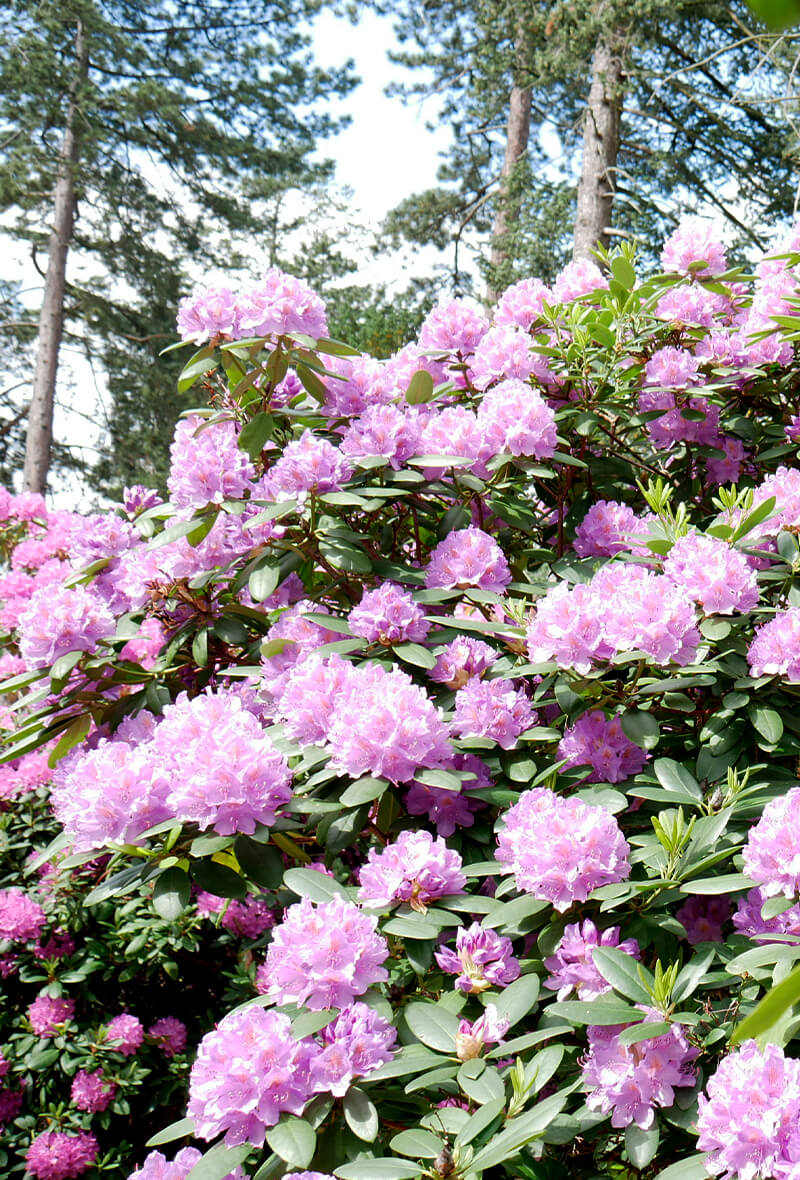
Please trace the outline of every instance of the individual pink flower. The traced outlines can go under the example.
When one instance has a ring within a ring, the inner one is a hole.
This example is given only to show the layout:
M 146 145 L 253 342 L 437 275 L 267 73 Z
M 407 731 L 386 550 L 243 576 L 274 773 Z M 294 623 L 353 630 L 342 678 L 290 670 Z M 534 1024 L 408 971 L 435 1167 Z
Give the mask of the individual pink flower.
M 144 1039 L 144 1029 L 138 1018 L 128 1013 L 123 1013 L 111 1019 L 107 1024 L 105 1042 L 116 1052 L 129 1056 L 135 1054 L 142 1044 Z
M 353 634 L 362 636 L 372 643 L 379 643 L 386 646 L 402 642 L 423 642 L 432 626 L 426 619 L 424 610 L 414 601 L 411 593 L 390 582 L 385 582 L 374 589 L 363 591 L 360 603 L 349 612 L 348 621 Z
M 451 836 L 457 827 L 471 827 L 474 823 L 474 813 L 487 805 L 482 800 L 471 797 L 469 792 L 475 789 L 485 789 L 494 785 L 488 767 L 476 756 L 472 754 L 455 753 L 452 768 L 473 774 L 475 778 L 462 780 L 461 791 L 455 791 L 437 787 L 416 781 L 411 784 L 405 800 L 406 809 L 410 815 L 426 815 L 435 826 L 439 837 Z
M 619 715 L 608 719 L 601 710 L 592 710 L 582 715 L 573 725 L 566 728 L 557 750 L 557 758 L 566 760 L 566 766 L 591 766 L 592 772 L 588 777 L 589 781 L 612 783 L 620 782 L 640 772 L 645 766 L 648 756 L 646 752 L 630 740 L 624 733 Z
M 386 908 L 395 901 L 407 902 L 414 910 L 425 912 L 431 902 L 444 895 L 463 893 L 466 882 L 460 855 L 448 847 L 442 838 L 434 838 L 428 831 L 401 831 L 394 843 L 387 845 L 379 851 L 371 849 L 359 872 L 359 901 L 371 907 Z
M 310 429 L 306 429 L 301 436 L 284 447 L 280 456 L 267 473 L 265 490 L 270 499 L 278 501 L 296 497 L 312 491 L 318 494 L 339 491 L 352 476 L 353 468 L 346 456 L 328 441 L 314 434 Z
M 429 674 L 431 679 L 444 684 L 451 689 L 458 689 L 463 687 L 471 677 L 479 677 L 499 659 L 499 653 L 486 642 L 470 636 L 461 636 L 446 645 L 439 655 L 435 665 Z
M 517 888 L 549 902 L 562 913 L 575 901 L 584 901 L 597 887 L 626 879 L 631 871 L 628 859 L 629 848 L 614 817 L 600 806 L 586 804 L 575 798 L 563 798 L 547 788 L 537 787 L 522 794 L 518 802 L 505 812 L 497 844 L 497 857 L 515 877 Z
M 47 921 L 45 913 L 41 906 L 22 889 L 17 886 L 0 890 L 0 938 L 14 942 L 29 942 L 37 939 Z
M 330 1007 L 343 1008 L 365 992 L 374 983 L 387 981 L 388 975 L 383 965 L 388 955 L 388 947 L 383 937 L 376 932 L 377 919 L 360 911 L 358 907 L 340 897 L 315 906 L 306 898 L 287 909 L 283 922 L 275 928 L 265 961 L 257 972 L 257 989 L 278 1004 L 293 1003 L 304 1005 L 315 1011 Z
M 422 689 L 416 685 L 406 673 L 396 669 L 388 672 L 380 665 L 360 666 L 347 691 L 338 696 L 334 703 L 327 736 L 331 749 L 331 766 L 354 778 L 367 774 L 397 783 L 409 781 L 420 767 L 434 768 L 450 764 L 453 754 L 448 728 L 440 712 Z
M 209 422 L 197 415 L 192 415 L 177 422 L 170 450 L 171 462 L 168 486 L 172 503 L 179 509 L 196 509 L 211 503 L 220 504 L 224 500 L 241 498 L 244 491 L 251 487 L 256 473 L 245 451 L 238 447 L 238 430 L 235 422 L 230 419 Z
M 561 940 L 554 954 L 544 960 L 544 965 L 550 973 L 544 985 L 556 992 L 558 1001 L 565 999 L 574 991 L 579 1000 L 591 1000 L 611 990 L 611 986 L 599 972 L 593 961 L 593 950 L 599 946 L 615 947 L 638 961 L 642 955 L 636 939 L 627 939 L 620 942 L 620 927 L 610 927 L 600 932 L 592 921 L 586 920 L 581 923 L 569 924 L 565 927 Z
M 788 898 L 796 898 L 800 892 L 800 786 L 768 802 L 758 822 L 750 828 L 742 854 L 745 873 L 758 883 L 765 898 L 783 895 Z
M 325 377 L 326 391 L 324 406 L 325 412 L 332 418 L 360 416 L 373 407 L 385 405 L 395 396 L 394 377 L 388 362 L 380 361 L 368 355 L 345 357 L 326 357 L 327 367 L 330 372 L 337 375 Z
M 24 1087 L 17 1089 L 4 1088 L 0 1089 L 0 1128 L 8 1123 L 18 1115 L 22 1105 L 24 1096 Z
M 492 449 L 485 441 L 476 413 L 464 406 L 455 405 L 430 413 L 420 424 L 419 438 L 415 453 L 431 457 L 428 471 L 431 478 L 439 476 L 442 469 L 451 465 L 447 459 L 461 458 L 474 460 L 471 470 L 481 477 L 489 476 L 485 464 L 493 455 Z M 446 457 L 434 462 L 434 456 Z
M 760 888 L 753 888 L 745 896 L 740 898 L 732 920 L 735 930 L 746 937 L 762 942 L 777 941 L 768 937 L 769 934 L 790 935 L 796 940 L 800 940 L 800 903 L 794 905 L 769 919 L 764 919 L 762 915 L 762 906 L 767 899 Z
M 136 1168 L 127 1180 L 186 1180 L 194 1167 L 202 1158 L 202 1154 L 197 1148 L 187 1147 L 179 1150 L 172 1161 L 168 1161 L 161 1152 L 153 1151 L 146 1156 L 141 1168 Z M 221 1180 L 247 1180 L 244 1171 L 238 1165 L 234 1170 L 226 1174 Z
M 312 1092 L 309 1071 L 310 1065 L 318 1050 L 314 1042 L 293 1039 L 289 1016 L 252 1005 L 228 1013 L 214 1029 L 202 1038 L 190 1076 L 187 1115 L 195 1121 L 195 1134 L 209 1141 L 224 1133 L 227 1146 L 249 1143 L 259 1147 L 263 1144 L 267 1128 L 275 1125 L 283 1112 L 300 1115 Z
M 682 218 L 677 228 L 666 241 L 661 254 L 661 262 L 665 272 L 685 275 L 698 274 L 702 277 L 712 277 L 723 273 L 727 266 L 725 249 L 720 237 L 719 227 L 715 222 L 691 214 Z
M 695 355 L 685 349 L 672 346 L 665 346 L 655 351 L 645 365 L 644 374 L 645 385 L 663 389 L 682 390 L 701 384 L 703 379 L 698 378 L 699 360 Z
M 524 279 L 507 288 L 500 297 L 494 315 L 495 325 L 518 327 L 528 332 L 541 317 L 544 304 L 551 304 L 555 302 L 552 292 L 538 279 Z
M 156 1041 L 166 1057 L 170 1058 L 184 1051 L 187 1041 L 187 1028 L 183 1022 L 172 1016 L 165 1016 L 154 1022 L 147 1031 L 148 1036 Z
M 473 587 L 501 593 L 511 580 L 511 573 L 504 554 L 495 540 L 479 528 L 470 526 L 464 529 L 452 531 L 432 550 L 425 572 L 425 585 L 429 588 L 463 589 Z
M 773 618 L 757 628 L 747 653 L 751 676 L 780 676 L 791 682 L 800 681 L 800 607 L 791 607 L 786 610 L 777 612 Z
M 701 1094 L 698 1101 L 698 1150 L 707 1153 L 704 1167 L 712 1174 L 723 1174 L 724 1180 L 756 1180 L 760 1177 L 773 1177 L 788 1180 L 797 1175 L 798 1150 L 798 1110 L 800 1106 L 800 1062 L 786 1057 L 782 1049 L 773 1044 L 767 1044 L 762 1051 L 754 1040 L 747 1040 L 724 1058 L 706 1084 L 707 1095 Z
M 460 1061 L 467 1061 L 479 1056 L 485 1045 L 495 1044 L 502 1041 L 510 1025 L 509 1020 L 500 1016 L 495 1004 L 488 1004 L 483 1013 L 474 1023 L 464 1019 L 460 1020 L 455 1038 L 456 1055 Z
M 456 951 L 444 946 L 435 951 L 436 962 L 443 971 L 457 975 L 454 987 L 468 994 L 480 993 L 491 987 L 505 987 L 520 976 L 520 962 L 514 957 L 511 940 L 507 937 L 498 935 L 493 929 L 484 929 L 479 922 L 474 922 L 468 927 L 460 927 L 456 933 Z
M 56 1035 L 62 1026 L 73 1018 L 75 1003 L 69 999 L 54 997 L 45 994 L 39 996 L 28 1008 L 28 1016 L 34 1033 L 40 1037 L 50 1037 Z
M 397 1034 L 393 1025 L 376 1011 L 362 1002 L 356 1002 L 344 1009 L 334 1020 L 320 1031 L 321 1052 L 312 1061 L 310 1076 L 314 1090 L 342 1097 L 356 1078 L 367 1077 L 381 1065 L 392 1060 L 394 1055 L 392 1051 Z
M 115 1083 L 104 1078 L 102 1068 L 91 1072 L 84 1070 L 79 1070 L 72 1081 L 70 1094 L 73 1102 L 78 1109 L 93 1113 L 105 1110 L 114 1098 L 117 1088 Z
M 696 1071 L 692 1064 L 701 1051 L 689 1044 L 680 1024 L 673 1023 L 668 1033 L 628 1045 L 621 1041 L 620 1034 L 625 1026 L 590 1026 L 587 1030 L 589 1050 L 582 1063 L 583 1078 L 588 1090 L 586 1103 L 590 1110 L 610 1113 L 612 1126 L 620 1129 L 633 1123 L 645 1130 L 653 1125 L 656 1108 L 671 1108 L 675 1099 L 675 1089 L 695 1085 Z M 649 1010 L 645 1022 L 657 1022 L 663 1019 L 660 1013 Z
M 478 423 L 487 442 L 496 453 L 507 452 L 513 455 L 546 459 L 552 457 L 557 445 L 555 415 L 553 410 L 537 391 L 523 381 L 513 378 L 502 381 L 485 394 L 478 409 Z
M 520 734 L 537 723 L 537 715 L 533 710 L 524 688 L 515 688 L 513 682 L 499 679 L 483 681 L 474 676 L 456 693 L 453 723 L 454 731 L 463 737 L 479 736 L 491 739 L 505 749 L 513 749 Z
M 758 604 L 759 594 L 755 573 L 748 564 L 746 556 L 720 539 L 695 532 L 691 532 L 677 540 L 664 561 L 664 574 L 702 606 L 705 613 L 731 614 L 735 611 L 744 613 L 753 609 Z
M 685 927 L 687 940 L 692 946 L 702 942 L 724 942 L 722 928 L 731 918 L 731 901 L 726 897 L 708 897 L 694 896 L 675 911 L 675 917 Z
M 317 339 L 327 335 L 327 323 L 324 301 L 302 280 L 287 274 L 277 267 L 271 267 L 257 285 L 239 296 L 238 303 L 239 316 L 237 337 L 277 335 L 301 333 Z
M 97 1141 L 91 1133 L 81 1131 L 75 1134 L 55 1131 L 41 1133 L 33 1139 L 25 1156 L 27 1172 L 38 1180 L 70 1180 L 87 1172 L 96 1159 L 99 1149 Z
M 19 621 L 19 652 L 29 668 L 39 668 L 52 665 L 59 657 L 70 652 L 94 652 L 101 640 L 110 638 L 116 631 L 116 621 L 108 608 L 92 590 L 81 585 L 70 588 L 53 585 L 45 585 L 33 593 L 28 606 Z

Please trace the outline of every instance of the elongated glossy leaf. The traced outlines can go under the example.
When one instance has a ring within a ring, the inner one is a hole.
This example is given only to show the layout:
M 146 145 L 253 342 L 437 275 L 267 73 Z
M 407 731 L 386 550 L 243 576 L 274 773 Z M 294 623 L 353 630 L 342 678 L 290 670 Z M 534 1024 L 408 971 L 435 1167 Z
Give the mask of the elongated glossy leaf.
M 174 921 L 180 917 L 188 904 L 191 893 L 191 885 L 188 875 L 180 868 L 174 866 L 165 870 L 156 880 L 153 895 L 153 905 L 159 915 L 167 921 Z
M 614 989 L 636 1003 L 652 1004 L 652 997 L 642 982 L 639 970 L 639 963 L 630 955 L 616 948 L 598 946 L 592 950 L 592 962 L 603 977 Z
M 356 1161 L 341 1166 L 335 1169 L 334 1176 L 342 1180 L 416 1180 L 421 1174 L 422 1169 L 418 1166 L 399 1159 L 387 1158 Z
M 313 1157 L 316 1146 L 316 1135 L 310 1124 L 301 1118 L 289 1117 L 280 1121 L 266 1132 L 266 1139 L 271 1149 L 291 1166 L 305 1169 Z
M 405 1018 L 410 1029 L 422 1043 L 434 1049 L 447 1053 L 455 1052 L 455 1038 L 458 1028 L 459 1021 L 457 1017 L 439 1004 L 417 1002 L 409 1005 L 405 1010 Z
M 195 1127 L 194 1120 L 189 1118 L 183 1118 L 171 1124 L 150 1138 L 145 1145 L 147 1147 L 156 1147 L 193 1134 Z
M 757 1005 L 753 1012 L 737 1025 L 730 1038 L 730 1044 L 735 1045 L 750 1038 L 760 1039 L 769 1044 L 771 1031 L 777 1026 L 786 1012 L 794 1005 L 800 1002 L 800 966 L 793 969 L 788 976 L 770 990 Z
M 421 1128 L 413 1128 L 399 1133 L 392 1138 L 389 1145 L 392 1150 L 404 1155 L 422 1159 L 432 1159 L 439 1155 L 444 1145 L 444 1141 L 432 1132 Z
M 287 888 L 301 897 L 307 897 L 311 900 L 319 903 L 329 901 L 335 897 L 348 897 L 346 889 L 331 877 L 311 869 L 290 869 L 284 873 L 284 882 Z
M 378 1113 L 374 1105 L 363 1091 L 357 1087 L 351 1087 L 345 1096 L 343 1102 L 343 1110 L 347 1124 L 356 1136 L 366 1142 L 373 1142 L 377 1136 L 379 1127 Z
M 563 1110 L 572 1087 L 567 1087 L 511 1121 L 501 1133 L 493 1138 L 490 1143 L 476 1154 L 471 1163 L 471 1168 L 476 1170 L 492 1168 L 514 1155 L 524 1146 L 543 1132 L 554 1118 Z
M 221 1142 L 214 1145 L 194 1166 L 188 1174 L 187 1180 L 220 1180 L 245 1160 L 252 1150 L 251 1144 L 246 1144 L 230 1148 Z

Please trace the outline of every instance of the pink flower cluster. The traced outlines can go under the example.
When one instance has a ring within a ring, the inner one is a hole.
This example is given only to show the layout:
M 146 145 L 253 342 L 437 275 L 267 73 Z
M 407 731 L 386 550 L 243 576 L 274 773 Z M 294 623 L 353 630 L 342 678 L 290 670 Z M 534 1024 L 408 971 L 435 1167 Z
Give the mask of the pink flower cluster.
M 274 914 L 265 899 L 249 896 L 243 901 L 223 898 L 200 890 L 197 896 L 197 911 L 199 916 L 209 918 L 221 913 L 220 925 L 238 937 L 253 939 L 274 925 Z
M 599 806 L 586 804 L 575 798 L 564 798 L 545 788 L 537 787 L 522 794 L 518 802 L 505 812 L 497 844 L 497 857 L 515 877 L 517 888 L 549 902 L 562 913 L 575 901 L 584 901 L 597 887 L 626 879 L 631 871 L 628 859 L 629 848 L 614 817 Z
M 620 1034 L 625 1026 L 590 1026 L 587 1030 L 589 1050 L 582 1064 L 583 1079 L 589 1091 L 585 1102 L 589 1109 L 611 1114 L 612 1127 L 624 1127 L 634 1123 L 645 1130 L 653 1125 L 656 1108 L 669 1108 L 674 1104 L 675 1089 L 694 1085 L 696 1073 L 692 1064 L 701 1051 L 689 1044 L 680 1024 L 672 1023 L 669 1033 L 628 1044 L 621 1042 Z M 645 1021 L 658 1022 L 662 1020 L 661 1014 L 650 1010 Z
M 496 385 L 483 396 L 477 415 L 478 424 L 486 441 L 495 454 L 506 452 L 516 456 L 534 457 L 540 459 L 552 458 L 557 445 L 554 410 L 527 382 L 511 378 Z
M 456 694 L 453 727 L 454 731 L 463 737 L 477 736 L 489 738 L 505 749 L 512 749 L 523 732 L 536 724 L 537 715 L 533 710 L 524 688 L 515 688 L 509 680 L 483 680 L 473 676 Z
M 463 893 L 466 882 L 459 853 L 448 848 L 443 838 L 435 838 L 427 831 L 402 831 L 394 842 L 378 852 L 374 848 L 369 851 L 366 862 L 359 871 L 359 901 L 371 907 L 384 909 L 396 901 L 406 902 L 414 909 L 424 913 L 432 901 L 447 894 Z
M 346 456 L 336 447 L 307 428 L 298 439 L 287 444 L 265 477 L 262 488 L 257 490 L 257 497 L 279 501 L 303 496 L 310 491 L 319 495 L 340 490 L 351 477 L 353 469 Z
M 44 911 L 39 903 L 35 901 L 19 886 L 0 890 L 0 938 L 14 942 L 29 942 L 38 939 L 47 919 Z
M 463 636 L 450 642 L 440 651 L 435 665 L 430 674 L 430 679 L 444 684 L 451 689 L 462 689 L 471 677 L 479 677 L 499 659 L 497 651 L 485 642 L 470 636 Z
M 317 338 L 326 335 L 327 327 L 324 303 L 306 283 L 274 267 L 268 270 L 260 283 L 247 291 L 235 292 L 225 285 L 217 284 L 198 288 L 193 295 L 181 300 L 177 320 L 178 331 L 182 339 L 200 344 L 217 338 L 238 339 L 256 336 L 302 333 Z
M 777 612 L 771 620 L 756 628 L 754 637 L 746 653 L 752 677 L 780 676 L 791 682 L 800 681 L 800 607 L 791 607 L 786 610 Z
M 520 976 L 520 963 L 514 956 L 510 938 L 498 935 L 493 929 L 485 929 L 476 921 L 468 927 L 461 927 L 457 930 L 455 951 L 443 946 L 435 952 L 436 962 L 442 970 L 456 975 L 455 988 L 468 994 L 480 993 L 491 987 L 505 987 Z
M 750 828 L 742 854 L 745 872 L 758 883 L 765 898 L 783 895 L 788 898 L 797 898 L 800 893 L 800 787 L 790 789 L 786 794 L 770 800 L 757 823 Z
M 771 934 L 790 935 L 796 940 L 800 940 L 800 903 L 793 905 L 774 917 L 765 920 L 762 915 L 762 906 L 767 899 L 760 888 L 754 888 L 749 891 L 745 897 L 740 898 L 732 920 L 737 932 L 747 937 L 763 942 L 775 941 L 767 936 Z
M 179 509 L 197 509 L 211 503 L 220 504 L 225 500 L 241 498 L 246 491 L 252 488 L 256 473 L 246 454 L 238 445 L 238 431 L 235 423 L 230 419 L 208 423 L 196 414 L 178 421 L 170 451 L 171 461 L 168 486 L 172 503 Z
M 708 1153 L 704 1164 L 710 1173 L 723 1176 L 723 1180 L 755 1180 L 759 1177 L 773 1177 L 777 1180 L 793 1180 L 800 1163 L 800 1062 L 786 1057 L 778 1046 L 768 1043 L 762 1052 L 754 1040 L 748 1040 L 722 1060 L 716 1071 L 707 1082 L 707 1095 L 700 1094 L 697 1124 L 699 1132 L 697 1150 Z
M 93 1071 L 79 1070 L 73 1080 L 70 1093 L 73 1102 L 78 1109 L 93 1113 L 105 1110 L 114 1098 L 117 1088 L 115 1083 L 104 1078 L 102 1069 Z
M 29 604 L 19 620 L 19 644 L 20 654 L 29 668 L 39 668 L 52 665 L 58 658 L 70 652 L 95 652 L 101 640 L 112 637 L 116 629 L 116 621 L 110 610 L 92 590 L 80 585 L 69 589 L 61 586 L 44 584 L 32 594 Z
M 202 1153 L 197 1148 L 187 1147 L 179 1150 L 172 1161 L 168 1161 L 161 1151 L 153 1151 L 148 1154 L 141 1167 L 134 1170 L 127 1180 L 186 1180 L 194 1166 L 202 1159 Z M 246 1180 L 245 1174 L 239 1166 L 227 1174 L 220 1180 Z
M 383 964 L 388 956 L 388 948 L 384 938 L 376 932 L 377 919 L 360 911 L 358 907 L 340 897 L 315 906 L 306 898 L 287 910 L 283 921 L 275 928 L 265 961 L 257 971 L 257 989 L 278 1004 L 294 1003 L 303 1004 L 314 1011 L 332 1007 L 343 1008 L 365 992 L 373 984 L 389 978 Z
M 462 589 L 472 587 L 501 593 L 511 580 L 511 574 L 505 557 L 497 542 L 481 529 L 472 526 L 449 533 L 432 551 L 425 572 L 425 585 L 429 588 Z
M 648 757 L 647 753 L 634 743 L 624 733 L 619 715 L 608 720 L 602 710 L 594 710 L 582 715 L 573 725 L 566 728 L 558 747 L 557 754 L 559 759 L 566 759 L 566 766 L 591 766 L 591 772 L 587 777 L 589 781 L 612 783 L 620 782 L 640 772 L 644 767 Z
M 485 806 L 482 800 L 471 797 L 469 792 L 475 789 L 485 789 L 491 787 L 493 783 L 488 767 L 476 755 L 456 753 L 451 768 L 476 777 L 462 779 L 461 789 L 457 791 L 434 786 L 416 781 L 412 783 L 405 799 L 406 809 L 410 815 L 426 815 L 436 827 L 438 835 L 444 837 L 452 835 L 456 827 L 471 827 L 474 823 L 474 813 Z
M 620 927 L 610 927 L 601 931 L 588 919 L 580 923 L 567 925 L 555 953 L 544 960 L 544 965 L 550 973 L 544 985 L 556 992 L 559 1002 L 565 999 L 574 991 L 579 1000 L 591 1000 L 611 990 L 611 986 L 600 973 L 593 963 L 593 950 L 597 947 L 614 947 L 638 960 L 642 956 L 636 939 L 620 940 Z
M 676 541 L 664 563 L 664 574 L 701 606 L 705 614 L 731 614 L 735 612 L 747 613 L 758 604 L 759 594 L 755 572 L 749 564 L 746 556 L 720 539 L 695 532 L 691 532 Z
M 383 1064 L 392 1060 L 396 1033 L 394 1026 L 375 1010 L 361 1002 L 356 1002 L 343 1010 L 332 1022 L 324 1027 L 319 1035 L 321 1047 L 311 1064 L 310 1076 L 314 1090 L 328 1093 L 342 1098 L 355 1078 L 366 1077 Z
M 73 1000 L 41 994 L 28 1008 L 28 1016 L 33 1032 L 40 1037 L 50 1037 L 55 1036 L 63 1025 L 72 1019 L 75 1005 Z
M 99 1152 L 99 1146 L 95 1136 L 88 1132 L 82 1131 L 75 1134 L 66 1132 L 52 1131 L 41 1133 L 33 1139 L 25 1155 L 27 1172 L 38 1180 L 70 1180 L 87 1172 L 94 1162 Z
M 633 538 L 645 535 L 647 530 L 646 523 L 637 516 L 629 506 L 615 501 L 598 500 L 590 508 L 576 530 L 574 542 L 575 551 L 580 557 L 595 556 L 613 556 L 618 553 L 630 551 L 634 548 Z
M 418 643 L 425 640 L 431 625 L 425 618 L 423 609 L 415 603 L 410 593 L 388 581 L 372 590 L 365 590 L 359 604 L 350 611 L 347 619 L 353 634 L 364 637 L 370 642 L 389 646 L 394 643 L 413 641 Z

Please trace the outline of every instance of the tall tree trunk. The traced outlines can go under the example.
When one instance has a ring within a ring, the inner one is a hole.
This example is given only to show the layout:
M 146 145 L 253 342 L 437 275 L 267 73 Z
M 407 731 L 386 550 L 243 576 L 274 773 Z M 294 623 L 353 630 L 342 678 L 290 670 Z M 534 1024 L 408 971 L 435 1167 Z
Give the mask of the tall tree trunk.
M 39 320 L 39 335 L 27 432 L 23 484 L 25 491 L 43 494 L 46 489 L 52 438 L 54 401 L 59 351 L 63 330 L 67 256 L 72 235 L 76 208 L 75 175 L 80 150 L 79 105 L 80 92 L 88 73 L 88 44 L 82 19 L 77 19 L 75 41 L 75 71 L 69 91 L 65 128 L 57 166 L 53 205 L 53 223 L 48 246 L 48 257 L 43 299 Z
M 519 201 L 511 196 L 510 183 L 517 166 L 526 155 L 530 132 L 532 96 L 531 88 L 518 86 L 515 82 L 511 91 L 507 123 L 504 159 L 498 192 L 497 208 L 493 224 L 490 261 L 493 275 L 508 258 L 509 253 L 506 235 L 519 218 Z M 494 282 L 487 285 L 486 304 L 493 304 L 498 297 Z M 521 33 L 517 39 L 516 50 L 519 58 L 524 50 L 524 41 Z
M 615 191 L 615 172 L 620 143 L 620 126 L 623 90 L 623 41 L 612 36 L 599 42 L 592 59 L 592 77 L 584 125 L 582 165 L 577 197 L 577 210 L 573 246 L 573 260 L 591 258 L 591 251 L 599 245 L 607 246 Z

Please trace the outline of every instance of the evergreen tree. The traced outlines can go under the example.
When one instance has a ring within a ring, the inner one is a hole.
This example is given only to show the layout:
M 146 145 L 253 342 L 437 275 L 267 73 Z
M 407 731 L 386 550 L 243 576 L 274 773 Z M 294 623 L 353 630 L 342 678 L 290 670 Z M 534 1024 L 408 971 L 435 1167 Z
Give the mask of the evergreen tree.
M 144 6 L 133 0 L 9 0 L 0 33 L 0 211 L 14 214 L 10 232 L 27 242 L 45 280 L 31 393 L 25 478 L 28 490 L 46 487 L 59 349 L 63 334 L 108 366 L 113 403 L 110 446 L 95 478 L 111 492 L 126 478 L 157 477 L 165 459 L 163 441 L 178 410 L 164 366 L 157 387 L 147 384 L 150 359 L 172 337 L 176 299 L 189 263 L 206 266 L 224 250 L 227 263 L 236 258 L 236 242 L 266 242 L 263 263 L 269 262 L 270 218 L 288 192 L 317 189 L 331 176 L 332 165 L 315 157 L 318 143 L 341 125 L 327 110 L 327 100 L 347 93 L 354 83 L 349 65 L 333 72 L 316 69 L 309 55 L 309 22 L 322 0 L 151 0 Z M 118 467 L 116 458 L 125 439 L 126 454 Z
M 572 252 L 580 256 L 617 234 L 611 207 L 624 208 L 625 233 L 647 245 L 662 241 L 680 207 L 693 202 L 711 207 L 752 245 L 760 243 L 758 227 L 787 215 L 794 199 L 792 131 L 760 97 L 778 92 L 785 76 L 780 64 L 764 58 L 749 10 L 741 0 L 526 0 L 427 0 L 422 18 L 417 4 L 393 2 L 385 8 L 394 14 L 402 49 L 395 57 L 420 76 L 402 89 L 407 96 L 435 92 L 453 129 L 453 144 L 440 170 L 441 186 L 406 201 L 390 218 L 390 230 L 418 242 L 427 226 L 428 240 L 450 248 L 472 232 L 482 244 L 482 268 L 491 292 L 527 272 L 549 279 Z M 739 78 L 755 79 L 759 93 L 737 89 Z M 425 210 L 425 218 L 414 218 L 414 208 Z

